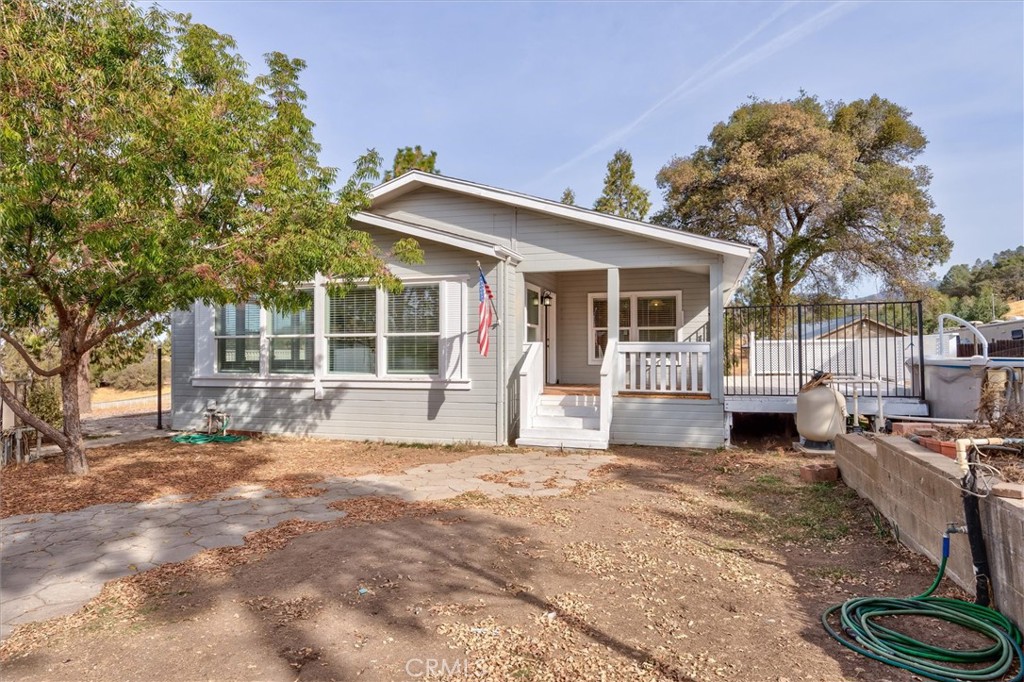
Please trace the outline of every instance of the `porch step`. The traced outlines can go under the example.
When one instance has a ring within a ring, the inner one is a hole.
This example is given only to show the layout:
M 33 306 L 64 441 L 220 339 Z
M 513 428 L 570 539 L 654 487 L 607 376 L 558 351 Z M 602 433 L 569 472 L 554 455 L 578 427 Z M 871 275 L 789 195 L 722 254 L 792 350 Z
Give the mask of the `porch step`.
M 608 448 L 609 439 L 608 434 L 596 429 L 531 428 L 522 430 L 515 444 L 522 446 L 556 447 L 570 449 L 597 449 L 604 450 Z
M 596 405 L 585 405 L 581 406 L 539 403 L 537 406 L 537 416 L 544 416 L 571 417 L 594 418 L 599 418 L 599 407 Z
M 532 419 L 532 427 L 539 428 L 578 429 L 598 429 L 600 421 L 599 415 L 593 414 L 582 416 L 552 415 L 546 415 L 539 413 Z M 584 409 L 582 408 L 569 408 L 572 409 Z
M 588 395 L 545 395 L 539 397 L 539 405 L 546 406 L 557 405 L 565 407 L 592 407 L 596 409 L 599 405 L 600 401 L 600 396 Z

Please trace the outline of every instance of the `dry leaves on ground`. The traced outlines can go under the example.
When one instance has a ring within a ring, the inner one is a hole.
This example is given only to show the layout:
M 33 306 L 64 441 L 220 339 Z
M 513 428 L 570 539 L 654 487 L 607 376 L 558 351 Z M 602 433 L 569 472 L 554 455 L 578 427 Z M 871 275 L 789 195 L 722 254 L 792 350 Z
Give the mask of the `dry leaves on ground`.
M 90 473 L 82 478 L 65 474 L 61 458 L 52 458 L 0 470 L 0 479 L 4 492 L 0 505 L 0 517 L 27 514 L 68 512 L 98 504 L 142 502 L 169 494 L 186 494 L 197 500 L 207 499 L 233 486 L 254 484 L 265 486 L 287 496 L 308 496 L 320 493 L 310 485 L 332 476 L 357 476 L 370 473 L 385 474 L 396 473 L 421 464 L 451 462 L 479 453 L 494 452 L 493 448 L 462 446 L 425 447 L 304 438 L 260 437 L 238 443 L 198 445 L 177 444 L 163 438 L 89 450 Z

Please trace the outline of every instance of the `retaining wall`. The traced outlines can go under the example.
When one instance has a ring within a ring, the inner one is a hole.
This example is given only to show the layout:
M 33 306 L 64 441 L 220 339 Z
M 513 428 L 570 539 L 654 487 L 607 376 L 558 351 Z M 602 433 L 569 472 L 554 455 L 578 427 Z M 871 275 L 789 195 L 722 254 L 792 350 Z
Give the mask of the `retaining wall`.
M 900 542 L 931 559 L 937 565 L 941 559 L 942 536 L 948 523 L 964 524 L 964 516 L 959 481 L 960 471 L 954 460 L 930 451 L 898 436 L 843 435 L 836 438 L 836 461 L 845 483 L 871 502 L 890 521 Z M 996 607 L 1020 626 L 1024 623 L 1024 500 L 988 496 L 979 502 L 989 560 Z M 976 589 L 967 535 L 952 535 L 947 574 L 972 595 Z

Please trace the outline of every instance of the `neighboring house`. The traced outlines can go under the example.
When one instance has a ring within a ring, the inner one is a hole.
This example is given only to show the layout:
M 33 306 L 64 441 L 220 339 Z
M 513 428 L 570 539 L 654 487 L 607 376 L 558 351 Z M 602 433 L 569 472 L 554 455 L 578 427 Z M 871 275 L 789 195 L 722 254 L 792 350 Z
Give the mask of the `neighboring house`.
M 374 188 L 370 209 L 353 217 L 353 225 L 371 234 L 385 248 L 398 237 L 416 237 L 425 253 L 423 266 L 391 265 L 406 286 L 399 296 L 361 287 L 341 300 L 329 297 L 321 280 L 309 284 L 310 307 L 295 314 L 278 315 L 252 304 L 214 308 L 198 304 L 173 316 L 173 429 L 199 428 L 210 402 L 231 415 L 233 429 L 390 441 L 506 443 L 601 448 L 612 442 L 716 448 L 729 440 L 723 401 L 722 310 L 746 272 L 753 248 L 647 224 L 470 182 L 413 171 Z M 489 355 L 478 352 L 478 262 L 493 292 L 497 325 L 491 329 Z M 618 315 L 608 315 L 608 300 L 617 300 Z
M 821 340 L 830 339 L 838 340 L 899 337 L 911 336 L 912 332 L 903 330 L 881 321 L 860 315 L 852 315 L 839 318 L 827 319 L 802 325 L 800 338 L 808 340 L 815 339 Z M 903 322 L 908 329 L 916 331 L 915 322 L 908 319 Z

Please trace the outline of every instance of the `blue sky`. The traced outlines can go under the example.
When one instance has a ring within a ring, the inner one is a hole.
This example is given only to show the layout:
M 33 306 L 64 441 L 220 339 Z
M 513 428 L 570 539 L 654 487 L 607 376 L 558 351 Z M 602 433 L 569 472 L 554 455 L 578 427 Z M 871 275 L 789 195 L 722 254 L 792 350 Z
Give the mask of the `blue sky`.
M 309 95 L 308 114 L 316 122 L 323 162 L 349 173 L 353 159 L 372 146 L 390 163 L 396 147 L 419 144 L 438 151 L 438 166 L 444 174 L 554 199 L 571 186 L 580 205 L 590 206 L 600 193 L 606 163 L 620 146 L 632 153 L 638 182 L 649 190 L 656 210 L 661 203 L 654 176 L 674 155 L 686 155 L 705 142 L 710 129 L 751 96 L 770 99 L 794 97 L 801 88 L 823 100 L 855 100 L 876 93 L 909 109 L 931 143 L 919 160 L 933 170 L 932 194 L 956 248 L 948 264 L 973 261 L 1024 244 L 1024 2 L 768 3 L 426 3 L 246 2 L 160 2 L 234 37 L 254 72 L 261 69 L 263 54 L 274 49 L 308 61 L 302 82 Z

